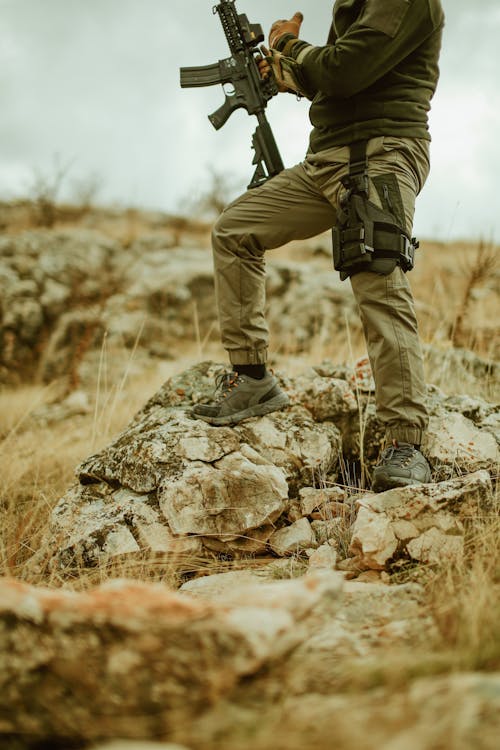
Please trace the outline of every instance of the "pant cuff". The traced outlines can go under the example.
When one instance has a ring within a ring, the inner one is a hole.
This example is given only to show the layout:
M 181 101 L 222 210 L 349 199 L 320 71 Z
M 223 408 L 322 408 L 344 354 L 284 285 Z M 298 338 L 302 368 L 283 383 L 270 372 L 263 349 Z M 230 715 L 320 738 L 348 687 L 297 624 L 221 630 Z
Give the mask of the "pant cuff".
M 421 445 L 424 434 L 423 430 L 415 427 L 407 426 L 395 426 L 386 429 L 385 439 L 387 444 L 392 443 L 393 441 L 409 443 L 415 445 Z
M 236 350 L 237 349 L 228 350 L 229 359 L 231 364 L 243 364 L 247 365 L 258 364 L 267 364 L 268 348 L 263 348 L 265 349 L 253 350 L 244 349 Z

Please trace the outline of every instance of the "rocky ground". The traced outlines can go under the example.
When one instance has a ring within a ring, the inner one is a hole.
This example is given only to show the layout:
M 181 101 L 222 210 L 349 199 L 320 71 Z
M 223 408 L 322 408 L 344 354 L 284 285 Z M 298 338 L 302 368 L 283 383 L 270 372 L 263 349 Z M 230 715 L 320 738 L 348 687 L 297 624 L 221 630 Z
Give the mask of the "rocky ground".
M 429 385 L 430 425 L 423 450 L 433 469 L 433 483 L 375 494 L 368 490 L 371 470 L 382 445 L 382 429 L 375 416 L 372 375 L 366 359 L 353 357 L 348 365 L 335 358 L 312 361 L 307 342 L 320 341 L 340 317 L 347 322 L 354 344 L 360 329 L 350 291 L 331 274 L 317 273 L 327 263 L 322 248 L 308 247 L 302 260 L 279 257 L 269 268 L 269 315 L 275 337 L 288 343 L 284 359 L 309 351 L 309 364 L 277 372 L 291 404 L 283 411 L 218 429 L 190 417 L 191 405 L 210 399 L 220 363 L 207 360 L 169 377 L 107 445 L 85 458 L 75 470 L 75 481 L 55 503 L 19 578 L 0 578 L 0 746 L 13 750 L 80 747 L 111 750 L 291 750 L 300 749 L 460 750 L 497 748 L 500 729 L 500 677 L 498 540 L 490 541 L 498 527 L 499 406 L 468 388 L 469 383 L 488 382 L 482 393 L 493 393 L 499 371 L 491 358 L 460 349 L 427 344 L 428 362 L 437 361 L 444 381 L 459 377 L 465 386 L 459 393 Z M 91 410 L 105 342 L 118 371 L 132 351 L 136 369 L 175 355 L 182 339 L 194 338 L 200 350 L 217 334 L 210 262 L 205 237 L 159 226 L 158 232 L 124 241 L 90 227 L 8 233 L 0 239 L 1 329 L 1 380 L 10 386 L 30 377 L 59 384 L 56 397 L 30 415 L 33 424 L 51 426 Z M 102 585 L 79 586 L 89 570 Z M 460 604 L 468 628 L 458 628 Z

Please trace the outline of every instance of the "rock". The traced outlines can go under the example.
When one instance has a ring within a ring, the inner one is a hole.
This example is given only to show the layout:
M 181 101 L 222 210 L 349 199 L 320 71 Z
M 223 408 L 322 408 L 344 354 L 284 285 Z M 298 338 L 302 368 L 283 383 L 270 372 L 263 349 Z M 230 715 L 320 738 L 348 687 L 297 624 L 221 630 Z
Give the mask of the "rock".
M 328 643 L 323 634 L 313 661 L 302 651 L 302 671 L 310 679 L 287 686 L 287 694 L 280 702 L 262 700 L 254 710 L 242 709 L 234 702 L 220 706 L 218 711 L 201 718 L 186 734 L 196 747 L 221 750 L 247 750 L 251 747 L 261 750 L 301 750 L 305 748 L 356 748 L 360 750 L 428 750 L 442 748 L 453 750 L 497 750 L 500 727 L 500 675 L 496 673 L 469 672 L 418 678 L 412 681 L 402 680 L 398 685 L 355 692 L 349 691 L 327 690 L 325 682 L 335 670 L 341 651 L 333 633 Z M 352 669 L 362 669 L 367 656 L 363 655 L 353 662 Z
M 193 405 L 213 398 L 213 378 L 225 368 L 206 361 L 168 380 L 109 446 L 83 461 L 77 471 L 79 483 L 72 487 L 54 509 L 50 534 L 42 542 L 40 556 L 49 556 L 60 570 L 77 565 L 95 565 L 111 557 L 141 553 L 198 555 L 204 551 L 236 558 L 266 554 L 271 546 L 275 554 L 292 554 L 332 540 L 340 558 L 346 558 L 356 507 L 343 488 L 336 486 L 343 441 L 356 442 L 357 420 L 345 420 L 342 404 L 338 412 L 339 426 L 328 420 L 316 422 L 307 407 L 297 404 L 264 417 L 245 420 L 234 427 L 214 427 L 189 416 Z M 412 558 L 422 560 L 433 554 L 429 546 L 436 533 L 416 541 L 428 528 L 416 527 L 414 519 L 376 514 L 365 509 L 357 522 L 367 556 L 381 571 L 394 554 L 410 554 L 406 545 L 413 539 Z M 448 414 L 450 420 L 466 420 L 468 434 L 480 438 L 481 451 L 470 457 L 471 447 L 460 441 L 460 455 L 442 453 L 453 441 L 442 437 L 427 446 L 435 461 L 448 461 L 450 471 L 483 464 L 492 469 L 494 438 L 455 411 Z M 446 526 L 445 515 L 436 513 L 432 524 L 446 535 L 464 535 Z M 327 385 L 331 379 L 313 373 L 304 378 L 309 385 L 319 379 Z M 346 381 L 333 379 L 333 389 Z M 284 388 L 297 389 L 298 380 Z M 312 524 L 300 521 L 306 516 L 312 518 Z M 451 542 L 442 547 L 451 553 Z
M 209 551 L 238 557 L 266 553 L 275 522 L 290 509 L 289 496 L 318 477 L 335 476 L 341 450 L 340 432 L 332 423 L 316 424 L 307 410 L 299 406 L 260 418 L 246 420 L 235 427 L 213 427 L 188 415 L 191 405 L 211 397 L 217 365 L 202 363 L 167 382 L 134 418 L 126 429 L 105 449 L 83 461 L 77 471 L 79 483 L 70 489 L 54 509 L 50 536 L 41 547 L 51 551 L 59 570 L 77 564 L 94 565 L 110 557 L 142 552 L 199 554 L 201 545 Z M 290 549 L 305 549 L 317 545 L 309 525 L 300 524 L 301 536 L 291 543 Z
M 303 516 L 310 516 L 316 510 L 323 508 L 328 504 L 336 502 L 341 503 L 346 499 L 347 495 L 346 491 L 340 487 L 333 487 L 326 489 L 318 489 L 307 487 L 299 490 L 300 508 Z
M 345 418 L 351 418 L 358 413 L 358 405 L 354 393 L 345 381 L 332 378 L 325 378 L 318 376 L 314 370 L 311 370 L 304 375 L 293 380 L 295 390 L 292 394 L 296 400 L 308 409 L 315 420 L 320 422 L 328 420 L 337 422 Z
M 76 564 L 91 566 L 109 559 L 143 551 L 168 553 L 174 556 L 195 556 L 201 553 L 202 547 L 201 541 L 196 536 L 175 536 L 165 523 L 159 509 L 154 507 L 147 496 L 125 489 L 115 490 L 103 482 L 85 487 L 74 487 L 60 501 L 53 512 L 51 528 L 56 549 L 55 564 L 61 568 L 72 567 Z M 177 558 L 178 565 L 182 567 L 181 561 Z
M 305 517 L 290 525 L 275 532 L 270 538 L 269 543 L 272 550 L 279 556 L 285 556 L 294 554 L 303 550 L 317 547 L 316 537 L 309 521 Z
M 230 693 L 243 678 L 256 673 L 267 663 L 286 654 L 300 639 L 296 624 L 324 600 L 332 610 L 340 605 L 342 582 L 338 574 L 325 572 L 299 580 L 263 584 L 232 591 L 220 603 L 170 591 L 162 585 L 117 580 L 84 593 L 36 588 L 12 579 L 0 579 L 0 689 L 2 696 L 2 732 L 22 734 L 41 741 L 56 737 L 90 741 L 108 735 L 132 738 L 165 735 L 177 727 L 189 725 L 199 714 Z
M 314 571 L 317 569 L 335 569 L 337 562 L 337 553 L 335 547 L 327 543 L 324 543 L 318 548 L 312 551 L 309 557 L 309 566 L 308 571 Z
M 406 546 L 408 552 L 411 558 L 418 561 L 426 564 L 439 563 L 456 560 L 463 556 L 464 548 L 464 537 L 461 535 L 453 535 L 447 534 L 436 528 L 431 528 L 414 538 L 409 540 Z
M 388 560 L 392 558 L 398 547 L 398 540 L 392 527 L 391 519 L 383 513 L 374 513 L 366 510 L 361 505 L 353 530 L 353 538 L 351 543 L 350 550 L 353 554 L 362 554 L 363 563 L 368 568 L 383 570 Z
M 38 364 L 38 359 L 45 347 L 40 346 L 41 342 L 51 338 L 60 316 L 71 313 L 77 308 L 85 315 L 85 305 L 102 300 L 109 286 L 109 278 L 114 255 L 120 251 L 120 246 L 98 233 L 78 229 L 65 231 L 30 231 L 8 238 L 0 248 L 0 277 L 2 281 L 2 296 L 9 302 L 0 325 L 0 340 L 9 334 L 9 352 L 3 352 L 0 360 L 7 370 L 16 369 L 22 373 L 28 372 L 32 375 Z M 86 284 L 94 279 L 100 280 L 89 294 Z
M 237 570 L 221 573 L 201 576 L 185 583 L 180 587 L 179 591 L 185 593 L 208 600 L 215 601 L 222 599 L 227 595 L 238 591 L 243 587 L 262 582 L 262 576 L 259 571 L 250 569 L 251 570 Z
M 498 414 L 498 407 L 485 401 L 484 399 L 466 394 L 455 394 L 455 395 L 444 397 L 441 404 L 446 411 L 457 412 L 461 414 L 479 426 L 481 426 L 484 419 L 496 412 Z
M 494 472 L 500 459 L 500 451 L 494 436 L 488 432 L 480 429 L 460 413 L 441 413 L 440 416 L 431 416 L 428 429 L 425 435 L 422 446 L 422 450 L 437 473 L 443 478 L 484 469 Z
M 462 348 L 442 348 L 424 344 L 423 347 L 424 357 L 428 365 L 436 375 L 440 382 L 445 383 L 450 380 L 460 382 L 466 391 L 478 380 L 483 381 L 488 377 L 494 382 L 498 382 L 500 367 L 497 361 L 483 359 L 473 352 Z
M 282 688 L 285 695 L 299 695 L 303 698 L 309 694 L 339 695 L 338 676 L 343 667 L 353 673 L 366 669 L 368 661 L 383 648 L 383 654 L 389 655 L 391 649 L 404 645 L 414 648 L 425 643 L 436 636 L 436 626 L 425 612 L 425 597 L 422 588 L 414 584 L 386 585 L 380 582 L 364 582 L 357 580 L 344 582 L 344 592 L 337 611 L 316 610 L 316 617 L 307 619 L 308 626 L 299 644 L 287 658 L 286 669 L 282 670 Z M 359 694 L 353 697 L 353 705 L 358 704 Z
M 490 432 L 494 436 L 496 440 L 498 445 L 500 446 L 500 410 L 498 410 L 483 419 L 480 425 L 482 429 L 486 432 Z
M 270 259 L 267 264 L 267 282 L 268 318 L 274 334 L 290 352 L 308 351 L 314 338 L 324 344 L 331 340 L 331 333 L 339 324 L 339 320 L 347 320 L 352 331 L 360 331 L 361 327 L 356 304 L 350 288 L 342 284 L 336 274 L 319 272 L 309 260 L 303 263 Z
M 291 493 L 296 495 L 301 486 L 324 480 L 328 477 L 333 481 L 337 476 L 339 458 L 342 453 L 342 439 L 339 429 L 334 425 L 329 423 L 317 424 L 305 407 L 295 406 L 286 410 L 274 413 L 262 418 L 246 421 L 235 428 L 235 432 L 252 446 L 262 455 L 285 472 Z
M 491 510 L 493 503 L 492 485 L 488 474 L 485 470 L 439 483 L 399 488 L 375 495 L 366 495 L 358 499 L 358 514 L 353 527 L 350 551 L 361 569 L 385 570 L 397 559 L 405 559 L 428 563 L 445 563 L 461 557 L 467 532 L 467 522 L 472 518 L 479 517 Z
M 222 541 L 232 540 L 239 536 L 244 536 L 253 529 L 272 523 L 285 509 L 288 497 L 288 486 L 282 471 L 266 461 L 248 446 L 240 452 L 233 452 L 211 465 L 195 462 L 184 471 L 182 478 L 176 481 L 168 480 L 158 487 L 158 500 L 162 513 L 174 533 L 215 536 Z
M 43 382 L 50 382 L 58 378 L 62 378 L 70 374 L 77 381 L 76 371 L 82 355 L 88 348 L 93 349 L 102 343 L 104 330 L 100 312 L 94 308 L 90 307 L 66 311 L 60 315 L 54 323 L 47 342 L 39 359 L 38 368 L 39 376 Z
M 380 571 L 374 570 L 369 570 L 361 573 L 356 577 L 356 581 L 361 583 L 371 583 L 375 584 L 379 583 L 383 583 Z
M 265 568 L 254 571 L 234 571 L 201 577 L 183 584 L 180 589 L 181 592 L 229 607 L 243 606 L 244 607 L 282 609 L 290 612 L 296 621 L 300 620 L 325 597 L 336 600 L 341 597 L 344 584 L 340 574 L 331 570 L 318 569 L 310 572 L 307 576 L 286 581 L 272 579 L 273 572 L 268 572 Z

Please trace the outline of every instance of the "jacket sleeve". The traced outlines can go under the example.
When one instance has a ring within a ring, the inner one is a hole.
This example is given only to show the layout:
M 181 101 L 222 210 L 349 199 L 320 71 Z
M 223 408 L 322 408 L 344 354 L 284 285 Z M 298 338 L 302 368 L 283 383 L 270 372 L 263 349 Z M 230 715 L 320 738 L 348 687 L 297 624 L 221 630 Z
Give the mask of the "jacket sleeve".
M 442 18 L 434 19 L 430 14 L 427 0 L 368 0 L 362 13 L 354 24 L 332 44 L 319 47 L 288 37 L 280 41 L 284 53 L 297 61 L 305 84 L 308 88 L 336 98 L 349 98 L 369 87 L 389 72 L 416 49 L 442 22 Z

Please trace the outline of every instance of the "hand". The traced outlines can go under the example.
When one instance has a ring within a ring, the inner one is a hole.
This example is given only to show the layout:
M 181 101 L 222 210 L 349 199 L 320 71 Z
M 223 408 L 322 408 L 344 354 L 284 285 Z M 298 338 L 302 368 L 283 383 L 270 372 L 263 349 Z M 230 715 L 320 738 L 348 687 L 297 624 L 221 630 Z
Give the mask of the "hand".
M 268 79 L 272 72 L 272 68 L 269 61 L 270 53 L 268 49 L 263 45 L 260 48 L 261 55 L 256 56 L 256 60 L 261 78 L 264 80 Z
M 269 36 L 269 44 L 270 48 L 274 47 L 281 36 L 285 34 L 292 34 L 296 37 L 299 37 L 300 27 L 304 18 L 302 12 L 296 12 L 291 20 L 278 20 L 272 25 Z
M 260 74 L 263 79 L 268 78 L 272 70 L 278 90 L 279 92 L 291 92 L 297 95 L 309 97 L 299 82 L 300 78 L 299 66 L 293 58 L 286 57 L 278 51 L 274 49 L 268 50 L 262 46 L 261 50 L 265 57 L 257 60 Z

